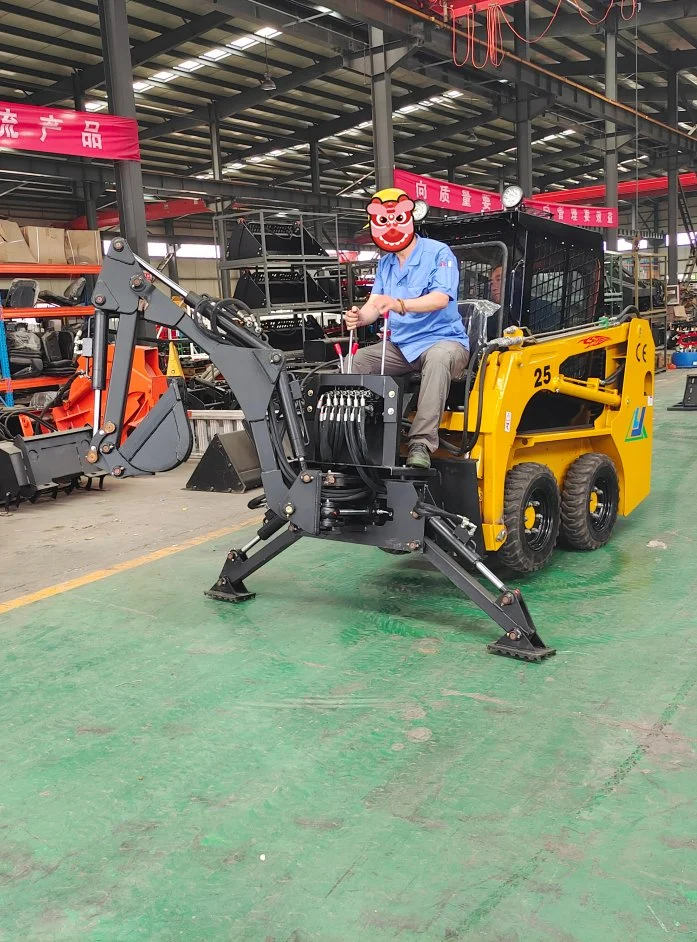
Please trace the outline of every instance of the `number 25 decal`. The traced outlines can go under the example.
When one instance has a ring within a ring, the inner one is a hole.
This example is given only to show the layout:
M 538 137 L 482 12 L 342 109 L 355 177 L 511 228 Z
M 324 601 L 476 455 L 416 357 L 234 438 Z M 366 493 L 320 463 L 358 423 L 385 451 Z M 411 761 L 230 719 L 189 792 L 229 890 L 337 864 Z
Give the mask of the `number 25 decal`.
M 539 388 L 545 385 L 549 385 L 551 381 L 551 370 L 549 365 L 545 365 L 544 368 L 536 368 L 534 372 L 535 379 L 534 388 Z

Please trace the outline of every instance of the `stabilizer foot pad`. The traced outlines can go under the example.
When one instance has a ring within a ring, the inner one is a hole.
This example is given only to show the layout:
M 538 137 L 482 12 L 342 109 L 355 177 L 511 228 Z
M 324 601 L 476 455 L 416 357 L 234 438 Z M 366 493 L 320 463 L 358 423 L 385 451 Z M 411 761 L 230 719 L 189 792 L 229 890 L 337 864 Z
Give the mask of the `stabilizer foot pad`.
M 247 591 L 243 583 L 238 583 L 234 585 L 223 585 L 216 583 L 213 587 L 204 593 L 208 597 L 221 601 L 226 601 L 236 603 L 242 602 L 253 599 L 257 593 Z
M 557 654 L 556 649 L 542 646 L 538 647 L 530 644 L 529 640 L 523 637 L 517 641 L 510 639 L 506 634 L 496 642 L 487 644 L 487 650 L 491 653 L 514 658 L 531 662 L 541 661 Z

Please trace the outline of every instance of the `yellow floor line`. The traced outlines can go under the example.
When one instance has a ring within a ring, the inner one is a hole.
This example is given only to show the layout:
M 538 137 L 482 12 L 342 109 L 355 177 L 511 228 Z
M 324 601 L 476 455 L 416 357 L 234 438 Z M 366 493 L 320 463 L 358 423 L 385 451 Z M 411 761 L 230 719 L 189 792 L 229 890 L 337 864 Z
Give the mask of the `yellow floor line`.
M 224 537 L 249 526 L 255 522 L 255 517 L 233 526 L 212 531 L 152 552 L 139 557 L 121 562 L 107 568 L 96 570 L 73 579 L 38 590 L 0 604 L 0 615 L 13 610 L 92 583 L 109 577 L 167 557 L 211 540 Z

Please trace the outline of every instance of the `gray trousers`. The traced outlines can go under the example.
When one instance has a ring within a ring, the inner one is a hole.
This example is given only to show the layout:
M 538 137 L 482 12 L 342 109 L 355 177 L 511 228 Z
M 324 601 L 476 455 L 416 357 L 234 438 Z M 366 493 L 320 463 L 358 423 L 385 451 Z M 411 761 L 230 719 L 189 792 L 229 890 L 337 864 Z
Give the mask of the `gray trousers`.
M 451 379 L 463 379 L 469 360 L 469 351 L 457 341 L 438 341 L 426 350 L 418 359 L 411 363 L 406 360 L 397 346 L 388 341 L 386 345 L 385 370 L 386 375 L 406 375 L 420 371 L 422 376 L 417 409 L 409 435 L 409 444 L 420 443 L 426 445 L 432 453 L 438 449 L 438 429 L 448 394 Z M 354 357 L 352 373 L 379 374 L 381 369 L 382 343 L 376 343 L 359 351 Z

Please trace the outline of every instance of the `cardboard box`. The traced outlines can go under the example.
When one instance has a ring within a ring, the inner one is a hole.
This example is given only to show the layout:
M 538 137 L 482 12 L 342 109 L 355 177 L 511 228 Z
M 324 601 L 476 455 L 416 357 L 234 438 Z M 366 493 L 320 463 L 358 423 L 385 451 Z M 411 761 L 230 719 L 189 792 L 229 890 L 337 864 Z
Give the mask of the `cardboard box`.
M 22 228 L 22 232 L 35 261 L 42 264 L 66 264 L 66 260 L 64 244 L 64 230 L 45 227 L 38 227 L 31 226 Z
M 65 230 L 65 253 L 68 264 L 89 264 L 102 265 L 102 245 L 100 232 L 91 230 Z
M 685 321 L 689 319 L 683 304 L 671 303 L 669 302 L 667 307 L 669 318 L 675 321 Z
M 29 249 L 19 226 L 14 222 L 7 220 L 0 220 L 0 263 L 31 263 L 35 261 Z

